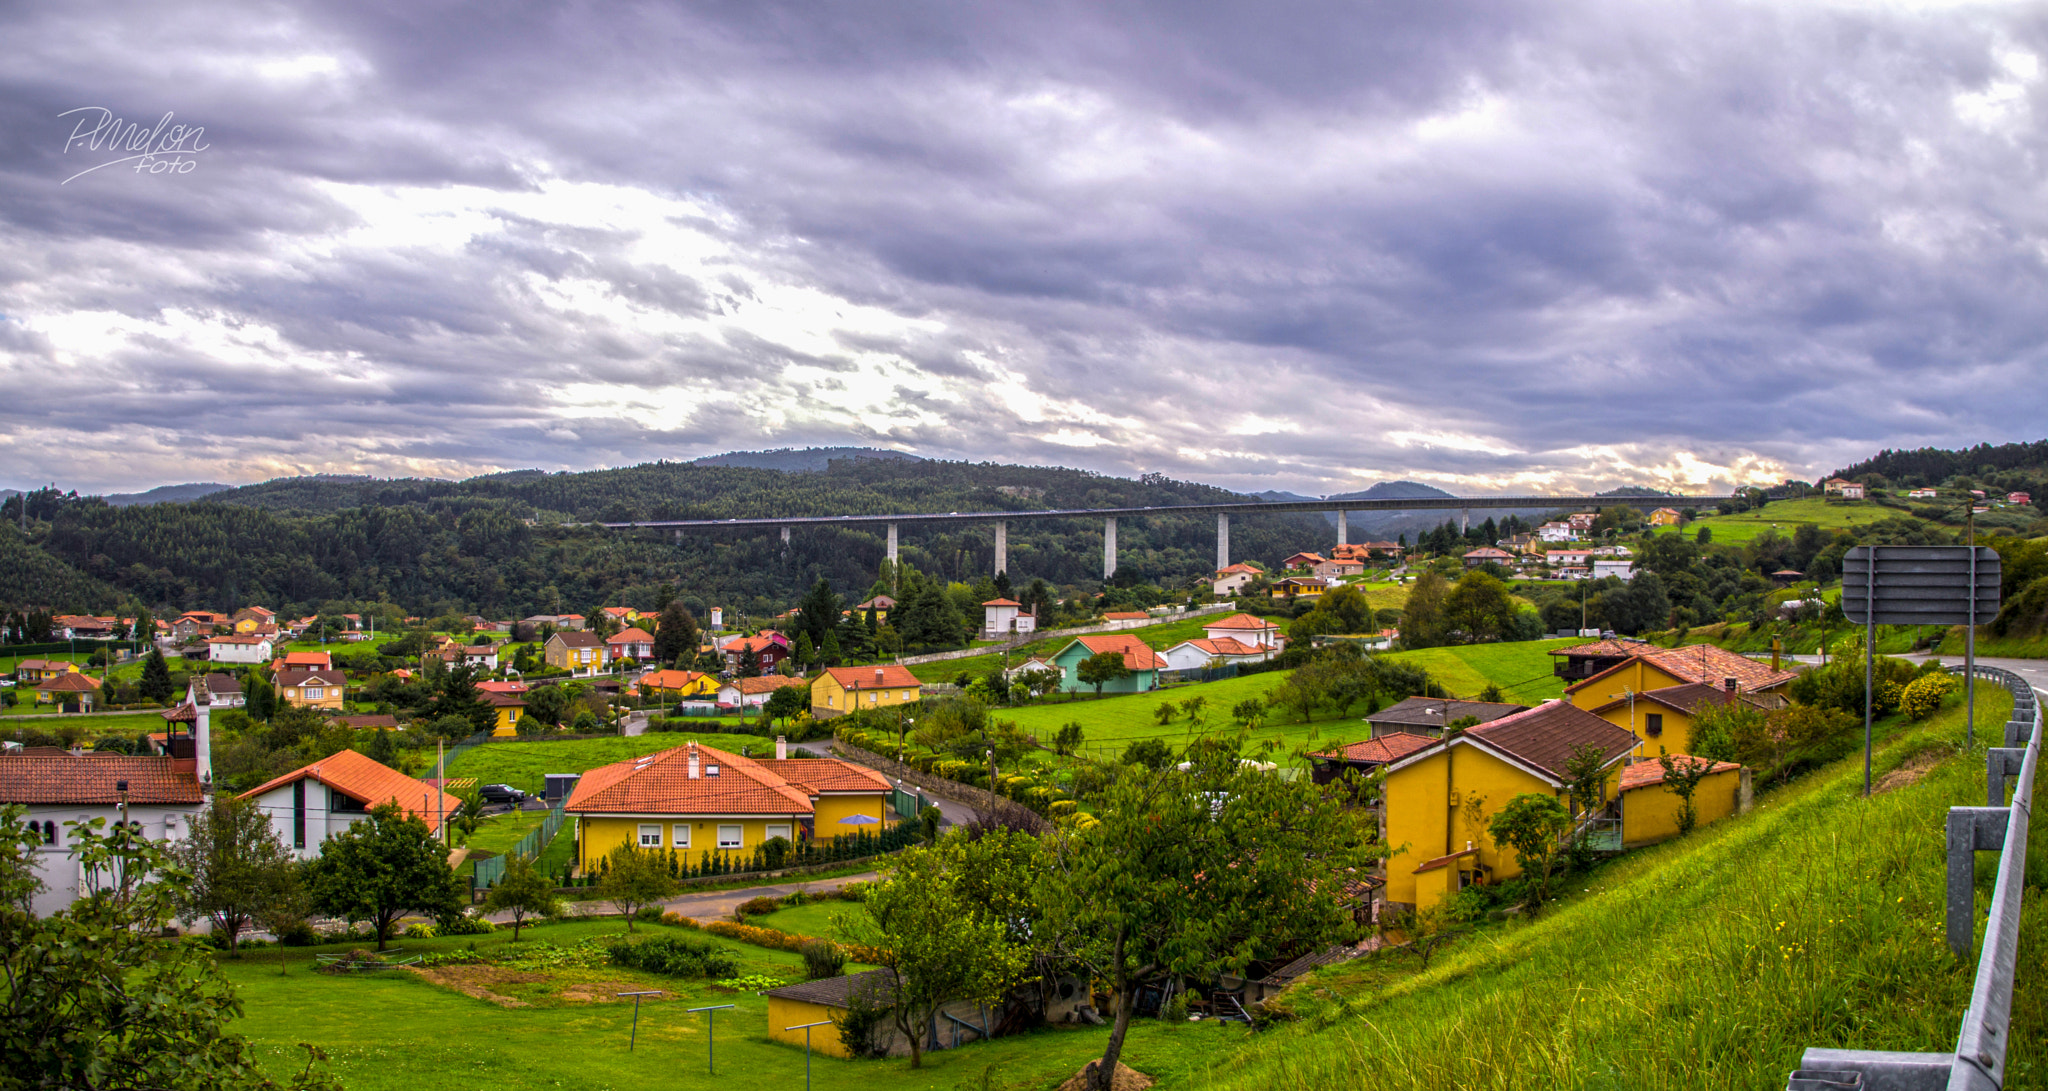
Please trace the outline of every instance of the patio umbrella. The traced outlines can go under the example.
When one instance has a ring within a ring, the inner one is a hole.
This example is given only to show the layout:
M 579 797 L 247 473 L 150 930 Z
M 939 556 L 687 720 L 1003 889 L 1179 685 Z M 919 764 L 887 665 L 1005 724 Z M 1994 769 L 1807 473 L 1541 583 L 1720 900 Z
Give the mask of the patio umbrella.
M 878 824 L 881 819 L 863 814 L 855 814 L 838 820 L 838 824 L 858 825 L 873 824 Z

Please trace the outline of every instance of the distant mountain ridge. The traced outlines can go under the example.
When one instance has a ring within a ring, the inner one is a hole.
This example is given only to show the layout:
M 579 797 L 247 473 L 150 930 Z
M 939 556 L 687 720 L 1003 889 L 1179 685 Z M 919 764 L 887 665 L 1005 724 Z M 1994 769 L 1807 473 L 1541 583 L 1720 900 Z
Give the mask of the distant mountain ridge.
M 859 447 L 820 447 L 803 449 L 785 448 L 761 451 L 740 451 L 702 457 L 691 461 L 691 465 L 740 467 L 779 470 L 787 472 L 819 472 L 828 469 L 832 460 L 896 460 L 927 461 L 923 456 L 893 450 Z
M 219 483 L 188 483 L 161 486 L 139 493 L 108 494 L 103 497 L 109 505 L 120 507 L 138 504 L 191 501 L 234 487 Z

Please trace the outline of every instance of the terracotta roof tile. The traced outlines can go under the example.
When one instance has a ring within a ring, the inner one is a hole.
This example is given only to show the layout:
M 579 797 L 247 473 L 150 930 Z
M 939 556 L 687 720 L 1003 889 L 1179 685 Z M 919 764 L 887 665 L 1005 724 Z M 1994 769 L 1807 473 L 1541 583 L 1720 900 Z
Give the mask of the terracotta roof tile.
M 1076 640 L 1091 653 L 1117 652 L 1122 654 L 1126 668 L 1135 671 L 1167 669 L 1168 665 L 1151 647 L 1135 636 L 1128 634 L 1107 634 L 1096 636 L 1082 636 Z
M 1270 653 L 1273 649 L 1260 645 L 1247 644 L 1230 637 L 1223 637 L 1214 639 L 1191 639 L 1175 647 L 1192 646 L 1211 655 L 1251 655 Z
M 753 760 L 694 743 L 593 769 L 582 776 L 565 807 L 572 813 L 734 814 L 810 814 L 813 810 L 809 794 Z M 699 777 L 689 777 L 689 757 L 693 752 L 699 760 Z
M 868 791 L 890 791 L 893 786 L 889 780 L 873 770 L 837 759 L 787 759 L 766 761 L 759 763 L 791 784 L 816 792 Z
M 346 684 L 346 674 L 338 670 L 321 670 L 299 671 L 288 670 L 278 675 L 278 687 L 283 688 L 296 688 L 307 685 L 321 685 L 342 686 Z
M 707 676 L 701 672 L 671 669 L 665 669 L 650 672 L 640 677 L 636 683 L 643 691 L 660 690 L 679 690 L 694 684 Z
M 1332 750 L 1311 754 L 1312 757 L 1356 763 L 1387 764 L 1435 744 L 1437 740 L 1432 737 L 1405 732 L 1394 731 L 1381 733 L 1370 739 L 1343 745 Z
M 650 643 L 654 640 L 653 635 L 634 625 L 608 638 L 607 643 Z
M 1728 677 L 1736 678 L 1738 691 L 1753 692 L 1774 688 L 1797 677 L 1797 672 L 1789 670 L 1772 670 L 1769 665 L 1711 645 L 1703 644 L 1666 648 L 1645 644 L 1625 644 L 1632 658 L 1639 658 L 1665 673 L 1686 683 L 1698 682 L 1719 686 Z M 1625 661 L 1567 687 L 1567 694 L 1595 684 L 1627 666 Z
M 1663 784 L 1665 773 L 1661 763 L 1655 760 L 1636 762 L 1624 768 L 1619 783 L 1619 790 L 1623 792 Z M 1716 774 L 1741 768 L 1738 764 L 1731 762 L 1715 762 L 1709 774 Z M 1682 755 L 1671 755 L 1674 761 L 1682 759 L 1690 763 L 1697 763 L 1705 760 Z
M 315 780 L 371 807 L 394 801 L 405 813 L 423 819 L 430 830 L 438 828 L 443 814 L 453 814 L 461 803 L 459 799 L 352 750 L 344 750 L 276 778 L 242 794 L 240 798 L 248 799 L 301 779 Z
M 71 692 L 88 693 L 97 691 L 100 687 L 99 681 L 81 673 L 64 673 L 39 683 L 35 688 L 40 691 L 56 693 L 61 692 Z
M 1450 722 L 1470 716 L 1484 724 L 1524 710 L 1530 706 L 1516 703 L 1482 702 L 1420 697 L 1409 697 L 1385 709 L 1367 715 L 1364 719 L 1376 725 L 1387 724 L 1427 727 L 1434 730 L 1441 730 Z
M 1505 753 L 1561 782 L 1567 776 L 1565 767 L 1576 747 L 1598 746 L 1609 763 L 1626 755 L 1640 743 L 1633 733 L 1561 700 L 1556 700 L 1466 730 L 1465 736 Z
M 907 667 L 895 665 L 876 667 L 842 667 L 828 668 L 825 672 L 844 688 L 868 689 L 917 687 L 922 684 Z
M 550 637 L 550 641 L 560 640 L 565 647 L 572 648 L 584 648 L 601 646 L 604 642 L 594 634 L 583 631 L 558 631 Z
M 743 695 L 756 695 L 791 686 L 805 686 L 809 684 L 807 679 L 777 675 L 766 675 L 758 677 L 732 679 L 727 685 L 737 689 Z M 871 684 L 868 688 L 874 688 Z
M 999 598 L 982 603 L 986 607 L 990 606 L 1001 607 L 1015 607 L 1020 608 L 1024 605 L 1019 602 L 1005 598 Z
M 68 755 L 15 755 L 0 757 L 0 804 L 48 804 L 114 805 L 121 801 L 117 783 L 127 781 L 129 804 L 199 804 L 202 796 L 193 761 L 151 756 L 75 756 Z
M 1268 620 L 1244 613 L 1239 613 L 1214 621 L 1204 623 L 1202 627 L 1205 631 L 1214 629 L 1264 631 L 1279 629 L 1278 625 Z

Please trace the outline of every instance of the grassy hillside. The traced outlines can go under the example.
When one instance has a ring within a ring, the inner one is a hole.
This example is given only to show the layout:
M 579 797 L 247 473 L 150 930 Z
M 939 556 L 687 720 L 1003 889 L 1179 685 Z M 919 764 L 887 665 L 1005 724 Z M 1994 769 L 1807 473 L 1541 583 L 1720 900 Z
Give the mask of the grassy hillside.
M 508 741 L 487 743 L 461 754 L 449 767 L 450 777 L 475 777 L 479 783 L 505 783 L 529 793 L 540 793 L 547 773 L 581 773 L 598 766 L 684 745 L 691 740 L 735 753 L 750 745 L 755 754 L 772 753 L 772 737 L 734 734 L 652 733 L 638 736 L 550 741 Z
M 1762 799 L 1753 813 L 1613 863 L 1533 922 L 1489 926 L 1434 962 L 1426 973 L 1388 976 L 1386 963 L 1372 960 L 1318 973 L 1286 995 L 1302 1019 L 1256 1039 L 1207 1073 L 1200 1086 L 1263 1091 L 1276 1087 L 1467 1088 L 1758 1088 L 1780 1086 L 1808 1045 L 1932 1051 L 1952 1044 L 1974 969 L 1950 958 L 1942 939 L 1944 813 L 1949 806 L 1983 801 L 1983 751 L 1960 755 L 1961 715 L 1953 705 L 1928 724 L 1905 729 L 1882 749 L 1877 770 L 1922 778 L 1862 800 L 1860 759 L 1851 758 Z M 2008 1087 L 2048 1086 L 2048 899 L 2029 898 Z M 1981 717 L 2002 722 L 2010 699 L 1994 689 Z M 1980 907 L 1988 895 L 1991 860 L 1980 856 Z M 2048 865 L 2048 844 L 2037 841 L 2029 872 Z
M 1714 543 L 1728 544 L 1745 543 L 1773 527 L 1780 536 L 1789 538 L 1801 523 L 1809 523 L 1825 529 L 1852 529 L 1890 518 L 1913 518 L 1905 512 L 1870 501 L 1829 501 L 1815 496 L 1802 499 L 1774 501 L 1759 509 L 1727 516 L 1715 515 L 1705 516 L 1683 527 L 1664 531 L 1693 535 L 1700 527 L 1710 528 Z

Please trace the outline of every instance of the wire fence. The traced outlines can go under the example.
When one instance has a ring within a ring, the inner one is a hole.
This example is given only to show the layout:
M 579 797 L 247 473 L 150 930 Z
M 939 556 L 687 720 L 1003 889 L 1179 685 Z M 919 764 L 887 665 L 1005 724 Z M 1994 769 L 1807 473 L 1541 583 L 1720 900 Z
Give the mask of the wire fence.
M 478 889 L 488 889 L 501 880 L 510 862 L 516 858 L 534 859 L 538 857 L 551 842 L 565 822 L 566 799 L 557 803 L 549 812 L 540 825 L 504 854 L 487 860 L 478 861 L 473 868 L 474 884 Z
M 457 760 L 460 756 L 490 740 L 491 734 L 487 732 L 481 732 L 468 737 L 445 750 L 437 763 L 434 775 L 438 780 L 446 777 L 445 770 Z

